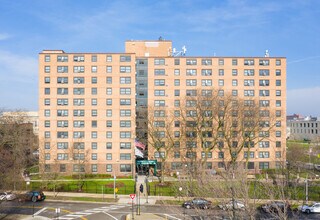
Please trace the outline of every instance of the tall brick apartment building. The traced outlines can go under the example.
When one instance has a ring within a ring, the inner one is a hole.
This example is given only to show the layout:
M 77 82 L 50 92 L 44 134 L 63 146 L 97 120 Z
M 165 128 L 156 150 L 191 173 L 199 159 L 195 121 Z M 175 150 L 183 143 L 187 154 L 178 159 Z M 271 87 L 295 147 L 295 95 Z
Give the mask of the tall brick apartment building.
M 243 99 L 257 99 L 260 105 L 267 106 L 278 122 L 273 135 L 269 137 L 267 141 L 257 144 L 253 153 L 250 157 L 252 169 L 258 170 L 277 167 L 276 160 L 285 161 L 286 131 L 285 125 L 286 105 L 286 59 L 282 57 L 200 57 L 186 57 L 183 50 L 180 54 L 172 46 L 172 41 L 160 40 L 154 41 L 125 41 L 125 53 L 68 53 L 61 50 L 43 50 L 39 55 L 39 137 L 41 160 L 45 171 L 69 173 L 73 172 L 104 173 L 120 175 L 135 175 L 135 138 L 147 145 L 148 114 L 156 107 L 161 107 L 174 110 L 179 100 L 192 90 L 208 90 L 215 88 Z M 207 162 L 209 169 L 220 168 L 218 152 L 212 152 Z M 148 159 L 157 159 L 160 153 L 149 147 L 148 154 Z M 168 162 L 174 170 L 175 164 L 181 161 L 180 157 L 169 158 Z

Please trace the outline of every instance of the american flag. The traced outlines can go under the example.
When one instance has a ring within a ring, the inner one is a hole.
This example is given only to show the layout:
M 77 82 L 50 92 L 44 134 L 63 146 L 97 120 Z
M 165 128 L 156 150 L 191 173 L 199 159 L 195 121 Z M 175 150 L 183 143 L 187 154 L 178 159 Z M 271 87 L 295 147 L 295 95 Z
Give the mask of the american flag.
M 135 148 L 135 156 L 143 158 L 144 156 L 144 155 L 136 146 Z
M 139 141 L 135 140 L 135 147 L 137 147 L 143 150 L 145 150 L 146 146 L 142 143 Z

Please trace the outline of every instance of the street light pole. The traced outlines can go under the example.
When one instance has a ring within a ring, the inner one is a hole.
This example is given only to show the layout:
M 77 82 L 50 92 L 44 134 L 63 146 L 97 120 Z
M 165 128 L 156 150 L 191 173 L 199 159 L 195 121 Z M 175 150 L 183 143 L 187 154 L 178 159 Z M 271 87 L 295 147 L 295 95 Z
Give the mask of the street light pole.
M 116 200 L 116 175 L 114 172 L 114 200 Z

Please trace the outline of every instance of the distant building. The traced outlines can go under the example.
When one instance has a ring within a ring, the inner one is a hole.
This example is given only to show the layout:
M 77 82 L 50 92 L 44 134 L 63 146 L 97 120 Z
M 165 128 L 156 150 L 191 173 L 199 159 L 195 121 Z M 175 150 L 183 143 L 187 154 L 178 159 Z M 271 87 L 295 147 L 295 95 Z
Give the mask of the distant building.
M 33 126 L 33 133 L 36 135 L 38 135 L 39 131 L 39 117 L 38 112 L 32 111 L 27 112 L 19 111 L 14 111 L 12 112 L 3 112 L 2 115 L 4 117 L 9 116 L 13 117 L 20 118 L 19 120 L 23 120 L 24 123 L 31 123 Z
M 291 140 L 309 140 L 311 141 L 320 140 L 320 121 L 319 117 L 314 117 L 310 116 L 304 117 L 295 114 L 291 116 L 287 116 L 287 138 Z

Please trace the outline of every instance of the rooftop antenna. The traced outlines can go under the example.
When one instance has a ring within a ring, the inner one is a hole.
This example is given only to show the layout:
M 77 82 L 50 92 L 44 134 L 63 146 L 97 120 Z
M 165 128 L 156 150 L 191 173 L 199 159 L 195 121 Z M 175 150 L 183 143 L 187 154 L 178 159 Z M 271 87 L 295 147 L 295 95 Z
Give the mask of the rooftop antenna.
M 263 56 L 268 57 L 270 56 L 269 51 L 270 50 L 265 50 L 265 55 Z
M 186 46 L 183 46 L 181 51 L 177 51 L 176 48 L 173 48 L 172 55 L 174 57 L 181 56 L 185 56 L 187 50 Z

